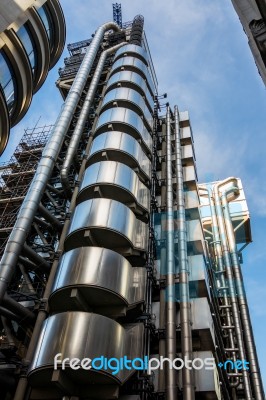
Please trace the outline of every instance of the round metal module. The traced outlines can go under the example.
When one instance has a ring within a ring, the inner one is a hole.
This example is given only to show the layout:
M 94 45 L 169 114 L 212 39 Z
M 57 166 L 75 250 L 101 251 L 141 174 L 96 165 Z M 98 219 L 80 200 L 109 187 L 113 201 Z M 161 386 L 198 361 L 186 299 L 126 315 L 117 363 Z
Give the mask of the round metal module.
M 97 197 L 107 198 L 119 201 L 129 207 L 140 220 L 147 221 L 149 211 L 150 197 L 150 191 L 139 179 L 136 173 L 128 166 L 118 162 L 112 161 L 101 161 L 101 162 L 93 164 L 86 169 L 84 174 L 77 198 L 77 204 L 89 199 Z
M 94 138 L 86 163 L 86 168 L 94 163 L 99 162 L 105 159 L 109 160 L 118 161 L 128 166 L 136 172 L 141 181 L 150 187 L 151 175 L 151 162 L 147 156 L 143 151 L 138 141 L 130 135 L 126 133 L 117 131 L 108 131 L 100 134 Z
M 144 302 L 146 277 L 145 269 L 131 266 L 129 262 L 122 256 L 111 250 L 92 246 L 79 248 L 66 252 L 63 256 L 57 271 L 49 302 L 51 312 L 73 311 L 81 309 L 86 310 L 90 310 L 96 313 L 113 317 L 125 316 L 128 307 Z
M 96 199 L 86 200 L 76 206 L 70 226 L 68 234 L 65 240 L 64 247 L 66 251 L 83 246 L 96 246 L 109 248 L 124 256 L 135 265 L 144 265 L 146 249 L 148 237 L 147 225 L 143 222 L 137 219 L 133 212 L 125 205 L 117 201 L 104 198 L 94 198 Z
M 32 388 L 38 388 L 44 395 L 49 387 L 48 393 L 56 398 L 64 395 L 66 390 L 70 390 L 71 395 L 87 396 L 100 391 L 105 394 L 106 398 L 110 398 L 110 389 L 118 391 L 118 386 L 125 382 L 136 371 L 127 369 L 119 370 L 115 375 L 113 369 L 109 367 L 98 369 L 92 367 L 89 369 L 81 368 L 86 362 L 89 367 L 88 359 L 93 360 L 102 357 L 108 359 L 115 358 L 119 360 L 127 354 L 129 359 L 133 359 L 140 354 L 143 344 L 143 324 L 132 325 L 126 329 L 117 322 L 104 316 L 87 312 L 70 311 L 56 314 L 50 317 L 44 322 L 37 346 L 37 351 L 28 372 L 28 379 Z M 72 364 L 75 360 L 75 368 L 71 368 Z M 65 383 L 62 385 L 57 385 L 60 381 Z

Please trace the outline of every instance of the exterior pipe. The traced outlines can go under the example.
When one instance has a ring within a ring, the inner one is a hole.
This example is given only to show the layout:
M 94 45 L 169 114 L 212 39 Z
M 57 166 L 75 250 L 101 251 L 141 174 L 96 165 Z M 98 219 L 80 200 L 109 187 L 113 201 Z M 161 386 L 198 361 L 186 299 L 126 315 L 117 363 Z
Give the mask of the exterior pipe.
M 35 265 L 46 273 L 48 273 L 50 270 L 50 264 L 37 253 L 29 246 L 26 244 L 24 244 L 23 248 L 23 252 Z
M 180 310 L 181 340 L 182 358 L 192 360 L 193 358 L 192 335 L 191 328 L 192 322 L 190 316 L 189 276 L 189 273 L 187 251 L 187 235 L 184 198 L 183 189 L 184 180 L 183 179 L 183 173 L 181 147 L 181 142 L 179 122 L 179 113 L 176 105 L 174 109 L 175 127 L 175 145 L 176 167 L 176 182 L 177 212 L 178 234 L 178 247 L 179 269 Z M 183 388 L 183 396 L 184 400 L 194 400 L 195 395 L 193 369 L 182 368 Z
M 227 198 L 230 191 L 232 191 L 239 193 L 239 187 L 234 187 L 226 191 L 221 194 L 221 199 L 224 215 L 224 217 L 227 234 L 229 249 L 235 281 L 238 301 L 243 327 L 243 329 L 251 376 L 251 380 L 254 390 L 255 400 L 262 400 L 265 398 L 258 360 L 254 338 L 251 323 L 247 301 L 242 274 L 238 258 L 234 231 L 231 220 Z
M 23 246 L 29 232 L 34 216 L 35 215 L 58 156 L 66 134 L 86 83 L 92 66 L 103 38 L 105 31 L 112 29 L 117 31 L 121 30 L 116 23 L 108 22 L 98 28 L 78 71 L 67 97 L 63 105 L 49 139 L 45 147 L 36 172 L 27 194 L 23 202 L 15 224 L 7 243 L 0 266 L 0 305 L 16 266 L 18 258 L 21 253 Z
M 21 317 L 27 321 L 32 322 L 35 318 L 35 317 L 34 313 L 30 311 L 19 303 L 6 294 L 5 294 L 3 299 L 3 303 L 4 307 L 5 307 L 13 313 L 18 316 Z M 21 319 L 20 322 L 22 321 Z
M 13 313 L 5 308 L 1 306 L 0 307 L 0 315 L 6 318 L 7 320 L 12 321 L 12 320 L 15 321 L 19 322 L 20 318 L 20 317 L 17 316 Z
M 38 314 L 29 345 L 25 359 L 23 360 L 23 364 L 26 370 L 32 361 L 36 348 L 39 337 L 42 327 L 42 325 L 47 316 L 47 301 L 51 293 L 59 261 L 59 256 L 53 262 L 47 283 L 45 289 L 43 296 L 43 306 L 39 308 Z M 23 373 L 19 380 L 13 400 L 24 400 L 28 385 L 28 382 L 26 373 Z M 70 218 L 67 218 L 64 224 L 62 232 L 60 238 L 57 250 L 58 255 L 63 254 L 64 242 L 69 228 L 70 222 Z M 75 186 L 74 192 L 70 203 L 69 210 L 69 215 L 74 211 L 76 203 L 76 199 L 78 192 L 78 186 Z M 78 179 L 80 180 L 82 176 L 85 169 L 86 160 L 84 159 L 81 166 L 79 173 Z M 86 149 L 86 153 L 88 155 L 92 140 L 92 136 L 90 136 Z
M 88 91 L 81 110 L 79 117 L 69 144 L 67 152 L 64 161 L 61 172 L 61 180 L 63 188 L 68 196 L 71 196 L 72 193 L 69 181 L 69 171 L 78 147 L 85 125 L 91 105 L 95 95 L 107 56 L 113 53 L 121 47 L 128 43 L 127 42 L 123 42 L 102 52 L 97 66 L 95 71 Z
M 166 324 L 166 357 L 173 361 L 176 357 L 176 308 L 175 285 L 175 271 L 174 248 L 174 221 L 173 198 L 172 175 L 172 159 L 171 136 L 170 113 L 170 108 L 167 104 L 166 123 L 166 264 Z M 167 400 L 177 400 L 177 392 L 176 371 L 173 369 L 166 369 L 166 396 Z
M 233 279 L 233 275 L 231 266 L 231 262 L 227 246 L 226 239 L 226 233 L 222 213 L 222 208 L 220 203 L 220 199 L 219 192 L 220 188 L 226 184 L 231 182 L 236 178 L 228 178 L 216 184 L 215 184 L 213 189 L 215 204 L 215 210 L 220 234 L 220 238 L 214 240 L 222 241 L 220 245 L 222 253 L 227 276 L 229 293 L 231 302 L 235 328 L 239 351 L 239 355 L 242 360 L 246 359 L 242 329 L 240 316 L 238 306 L 235 287 Z M 247 370 L 243 370 L 242 373 L 246 400 L 252 400 L 252 395 L 249 377 Z
M 226 281 L 224 271 L 224 265 L 223 261 L 221 244 L 219 234 L 218 224 L 217 220 L 217 216 L 215 212 L 215 207 L 212 195 L 211 189 L 207 189 L 209 199 L 212 221 L 213 237 L 217 255 L 216 274 L 217 277 L 215 282 L 218 289 L 221 288 L 221 292 L 222 298 L 224 302 L 224 305 L 219 307 L 225 308 L 226 322 L 228 327 L 232 327 L 228 331 L 229 341 L 232 348 L 235 346 L 232 325 L 233 325 L 230 311 L 229 306 L 228 290 L 226 288 Z M 236 378 L 236 382 L 230 382 L 230 387 L 236 387 L 239 383 L 239 378 Z M 237 358 L 235 353 L 233 351 L 232 356 L 233 361 L 235 362 Z M 225 329 L 225 325 L 221 328 Z M 201 187 L 204 191 L 206 189 Z M 216 293 L 213 294 L 216 295 Z
M 165 279 L 166 271 L 166 231 L 161 224 L 161 238 L 163 245 L 160 251 L 160 279 L 163 280 Z M 166 324 L 165 321 L 166 299 L 166 290 L 163 284 L 160 288 L 160 310 L 159 327 L 161 330 L 165 329 Z M 162 127 L 162 138 L 163 136 L 162 145 L 162 156 L 163 154 L 161 165 L 161 178 L 163 182 L 166 182 L 166 140 L 163 138 L 166 138 L 166 127 L 164 124 Z M 165 374 L 165 369 L 160 369 L 159 372 L 158 387 L 160 392 L 163 392 L 165 389 L 165 381 L 166 383 Z M 165 356 L 166 346 L 165 337 L 160 337 L 159 342 L 159 354 Z M 165 210 L 166 202 L 166 188 L 165 184 L 161 184 L 161 205 Z
M 39 210 L 43 217 L 48 221 L 49 221 L 52 226 L 60 232 L 62 231 L 63 226 L 59 220 L 55 217 L 46 209 L 42 203 L 40 203 L 39 206 Z

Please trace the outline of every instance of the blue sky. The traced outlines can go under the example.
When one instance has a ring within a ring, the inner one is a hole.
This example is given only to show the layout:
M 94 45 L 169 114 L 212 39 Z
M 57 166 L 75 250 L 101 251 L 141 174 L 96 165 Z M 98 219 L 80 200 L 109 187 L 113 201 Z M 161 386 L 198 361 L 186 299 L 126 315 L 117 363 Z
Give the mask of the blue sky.
M 180 110 L 189 110 L 194 135 L 199 181 L 224 179 L 229 176 L 236 176 L 242 179 L 250 211 L 253 241 L 244 252 L 244 264 L 243 269 L 255 337 L 264 381 L 266 385 L 266 347 L 264 343 L 266 335 L 266 289 L 262 286 L 266 279 L 265 261 L 266 257 L 265 233 L 266 223 L 266 187 L 265 183 L 266 169 L 265 163 L 266 153 L 266 93 L 249 48 L 246 36 L 230 1 L 212 0 L 134 0 L 122 0 L 123 21 L 132 20 L 137 13 L 145 16 L 145 29 L 159 83 L 159 93 L 167 92 L 171 105 L 178 104 Z M 112 19 L 112 0 L 62 0 L 61 3 L 65 14 L 67 27 L 67 43 L 89 38 L 99 25 Z M 40 117 L 40 125 L 54 123 L 62 102 L 60 95 L 54 84 L 57 78 L 57 70 L 63 63 L 63 57 L 67 56 L 66 50 L 62 58 L 51 72 L 43 87 L 34 97 L 30 110 L 20 124 L 13 129 L 10 143 L 0 161 L 8 161 L 25 128 L 34 126 Z

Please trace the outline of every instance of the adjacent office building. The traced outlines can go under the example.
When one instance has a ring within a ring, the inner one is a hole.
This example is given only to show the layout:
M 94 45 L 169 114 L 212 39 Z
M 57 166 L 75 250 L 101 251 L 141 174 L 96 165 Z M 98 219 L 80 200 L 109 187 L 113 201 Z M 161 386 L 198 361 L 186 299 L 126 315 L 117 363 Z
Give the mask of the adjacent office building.
M 233 5 L 236 11 L 243 26 L 243 28 L 248 38 L 248 42 L 257 66 L 260 75 L 265 85 L 266 83 L 266 0 L 232 0 Z
M 0 301 L 1 327 L 0 350 L 2 398 L 19 400 L 62 399 L 109 399 L 132 400 L 148 399 L 263 400 L 264 395 L 241 270 L 242 250 L 251 241 L 250 220 L 241 180 L 233 177 L 217 182 L 198 184 L 193 137 L 188 113 L 166 103 L 165 95 L 158 94 L 156 76 L 144 30 L 144 21 L 141 15 L 123 25 L 118 3 L 114 7 L 115 22 L 107 23 L 99 27 L 93 37 L 67 46 L 70 54 L 60 71 L 57 85 L 65 101 L 54 127 L 45 127 L 26 132 L 9 163 L 2 170 L 0 194 L 1 220 L 0 234 L 2 258 L 0 269 Z M 153 366 L 162 356 L 168 359 L 162 369 L 143 370 L 141 360 L 146 357 L 154 359 Z M 183 359 L 194 364 L 193 368 L 182 368 Z M 239 368 L 239 360 L 248 362 L 249 368 Z M 124 362 L 138 359 L 133 366 Z
M 48 72 L 55 64 L 58 60 L 63 50 L 65 42 L 65 25 L 64 18 L 61 7 L 58 0 L 40 0 L 36 1 L 32 0 L 21 1 L 9 0 L 2 0 L 0 6 L 0 111 L 1 115 L 0 128 L 0 155 L 4 150 L 9 139 L 10 129 L 20 121 L 27 111 L 30 105 L 33 94 L 38 91 L 45 80 Z

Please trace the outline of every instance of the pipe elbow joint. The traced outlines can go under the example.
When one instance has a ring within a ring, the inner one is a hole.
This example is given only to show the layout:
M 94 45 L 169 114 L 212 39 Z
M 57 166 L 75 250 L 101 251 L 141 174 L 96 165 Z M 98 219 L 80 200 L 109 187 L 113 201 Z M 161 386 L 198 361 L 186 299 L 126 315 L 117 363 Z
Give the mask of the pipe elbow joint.
M 68 177 L 69 171 L 69 170 L 68 166 L 64 165 L 63 166 L 61 170 L 60 175 L 60 176 L 63 189 L 68 196 L 71 196 L 71 190 Z

